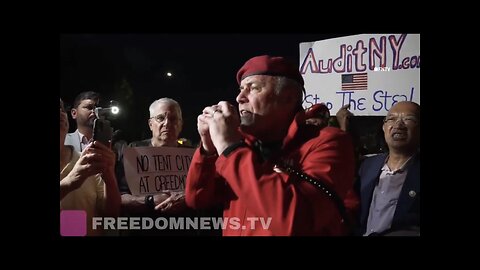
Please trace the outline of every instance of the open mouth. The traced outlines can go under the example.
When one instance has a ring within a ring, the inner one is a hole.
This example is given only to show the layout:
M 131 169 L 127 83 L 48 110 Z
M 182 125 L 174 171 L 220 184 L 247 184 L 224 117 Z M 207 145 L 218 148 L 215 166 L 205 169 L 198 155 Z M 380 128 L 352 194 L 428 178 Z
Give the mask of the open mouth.
M 240 110 L 240 115 L 243 116 L 248 114 L 252 114 L 252 112 L 245 110 Z
M 392 134 L 392 138 L 395 140 L 402 140 L 407 138 L 407 133 L 405 132 L 393 132 Z

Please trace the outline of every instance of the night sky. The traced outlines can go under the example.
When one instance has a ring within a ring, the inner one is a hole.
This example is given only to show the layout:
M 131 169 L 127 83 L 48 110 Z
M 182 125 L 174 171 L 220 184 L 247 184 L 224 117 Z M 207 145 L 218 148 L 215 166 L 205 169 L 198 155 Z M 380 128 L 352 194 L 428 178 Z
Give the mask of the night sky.
M 100 93 L 102 97 L 101 105 L 105 106 L 112 99 L 120 102 L 121 114 L 111 121 L 115 129 L 121 129 L 120 137 L 128 142 L 148 138 L 151 134 L 147 125 L 149 105 L 158 98 L 169 97 L 178 101 L 181 105 L 184 119 L 184 128 L 180 135 L 196 143 L 199 139 L 196 129 L 196 119 L 204 107 L 226 100 L 236 105 L 235 98 L 238 93 L 238 87 L 235 77 L 238 70 L 246 60 L 254 56 L 265 54 L 287 57 L 298 64 L 299 59 L 299 43 L 349 35 L 351 34 L 61 34 L 60 39 L 61 44 L 60 64 L 61 72 L 60 95 L 66 103 L 71 105 L 76 95 L 81 92 L 92 90 Z M 165 72 L 172 72 L 174 77 L 168 78 Z M 70 130 L 74 131 L 76 127 L 72 120 Z

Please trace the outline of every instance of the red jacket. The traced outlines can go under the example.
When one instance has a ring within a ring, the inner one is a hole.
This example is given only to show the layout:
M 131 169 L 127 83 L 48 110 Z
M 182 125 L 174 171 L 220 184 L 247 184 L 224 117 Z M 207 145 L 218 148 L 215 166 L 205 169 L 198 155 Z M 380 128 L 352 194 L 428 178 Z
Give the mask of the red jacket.
M 331 236 L 344 234 L 345 229 L 336 205 L 322 191 L 310 184 L 284 172 L 274 171 L 274 166 L 280 160 L 330 185 L 342 199 L 346 198 L 347 191 L 353 188 L 355 166 L 353 145 L 349 135 L 337 128 L 327 127 L 322 129 L 304 124 L 306 118 L 305 113 L 299 112 L 291 123 L 280 152 L 272 159 L 261 162 L 260 154 L 255 149 L 252 138 L 246 138 L 247 146 L 237 148 L 225 156 L 205 157 L 197 148 L 190 165 L 186 186 L 186 204 L 193 208 L 205 208 L 217 203 L 224 203 L 224 220 L 227 226 L 223 230 L 223 236 L 240 236 L 273 235 L 277 236 L 298 235 L 310 235 Z M 357 198 L 350 198 L 350 203 L 357 205 Z M 315 111 L 308 111 L 309 115 Z

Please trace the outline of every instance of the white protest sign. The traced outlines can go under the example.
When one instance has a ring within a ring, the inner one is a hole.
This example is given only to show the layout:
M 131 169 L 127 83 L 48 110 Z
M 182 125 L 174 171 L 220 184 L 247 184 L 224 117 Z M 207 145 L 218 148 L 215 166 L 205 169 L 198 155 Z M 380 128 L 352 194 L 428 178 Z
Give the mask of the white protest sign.
M 303 102 L 304 109 L 318 103 L 325 103 L 330 110 L 330 114 L 335 114 L 343 105 L 350 104 L 350 110 L 356 115 L 386 115 L 394 103 L 401 101 L 413 101 L 420 104 L 420 34 L 363 34 L 358 35 L 313 42 L 300 43 L 300 71 L 305 81 L 306 95 Z
M 195 149 L 191 148 L 169 147 L 129 147 L 124 150 L 124 162 L 125 176 L 132 195 L 150 195 L 166 191 L 183 191 L 185 188 L 186 178 L 191 160 Z

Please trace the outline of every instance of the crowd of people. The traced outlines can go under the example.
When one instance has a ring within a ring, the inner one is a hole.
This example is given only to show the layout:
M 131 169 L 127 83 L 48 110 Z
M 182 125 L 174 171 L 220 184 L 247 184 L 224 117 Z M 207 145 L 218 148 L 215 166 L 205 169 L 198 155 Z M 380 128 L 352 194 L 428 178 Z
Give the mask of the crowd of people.
M 96 216 L 115 217 L 185 218 L 215 217 L 235 221 L 220 228 L 205 230 L 160 230 L 155 228 L 147 230 L 109 232 L 114 235 L 212 235 L 235 236 L 351 236 L 420 235 L 420 106 L 413 102 L 398 102 L 389 110 L 382 127 L 388 152 L 365 158 L 356 154 L 354 137 L 348 130 L 353 115 L 346 104 L 333 117 L 324 104 L 318 104 L 306 109 L 302 108 L 304 81 L 295 64 L 282 57 L 263 55 L 251 58 L 238 70 L 236 77 L 239 87 L 236 97 L 237 106 L 223 100 L 206 106 L 197 118 L 197 128 L 200 140 L 191 159 L 184 190 L 173 192 L 166 190 L 144 196 L 132 194 L 125 173 L 123 153 L 129 147 L 186 147 L 178 141 L 183 123 L 181 106 L 177 101 L 166 97 L 153 101 L 149 108 L 149 118 L 145 120 L 151 130 L 151 138 L 122 144 L 115 152 L 110 145 L 105 145 L 93 139 L 93 122 L 98 117 L 94 112 L 101 96 L 94 92 L 82 92 L 75 99 L 70 113 L 78 128 L 72 133 L 68 133 L 68 115 L 60 99 L 60 210 L 83 210 L 87 212 L 88 235 L 110 235 L 106 231 L 91 229 L 91 219 Z

